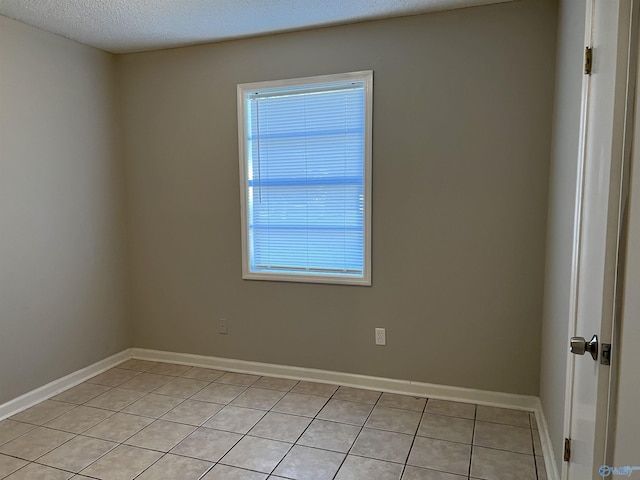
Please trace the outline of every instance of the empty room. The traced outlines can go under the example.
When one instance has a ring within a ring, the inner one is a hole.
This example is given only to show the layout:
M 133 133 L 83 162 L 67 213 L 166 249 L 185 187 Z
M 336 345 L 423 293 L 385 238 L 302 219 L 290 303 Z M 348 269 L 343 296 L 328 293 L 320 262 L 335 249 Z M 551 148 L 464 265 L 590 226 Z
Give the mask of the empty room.
M 51 2 L 0 0 L 0 479 L 369 480 L 581 480 L 640 475 L 639 367 L 640 301 L 633 292 L 640 279 L 640 186 L 636 157 L 639 3 L 635 0 L 462 0 L 264 1 L 66 0 Z

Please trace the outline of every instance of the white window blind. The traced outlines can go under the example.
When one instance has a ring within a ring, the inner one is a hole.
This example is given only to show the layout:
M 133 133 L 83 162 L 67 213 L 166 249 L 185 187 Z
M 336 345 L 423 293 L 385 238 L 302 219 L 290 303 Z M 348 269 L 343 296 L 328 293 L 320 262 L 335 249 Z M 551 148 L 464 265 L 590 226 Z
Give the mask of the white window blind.
M 321 281 L 343 279 L 338 283 L 368 283 L 368 216 L 370 125 L 368 96 L 371 88 L 366 78 L 336 79 L 333 75 L 330 81 L 312 82 L 303 79 L 299 84 L 243 88 L 241 101 L 244 124 L 241 133 L 242 170 L 245 238 L 245 278 L 269 278 L 285 280 Z

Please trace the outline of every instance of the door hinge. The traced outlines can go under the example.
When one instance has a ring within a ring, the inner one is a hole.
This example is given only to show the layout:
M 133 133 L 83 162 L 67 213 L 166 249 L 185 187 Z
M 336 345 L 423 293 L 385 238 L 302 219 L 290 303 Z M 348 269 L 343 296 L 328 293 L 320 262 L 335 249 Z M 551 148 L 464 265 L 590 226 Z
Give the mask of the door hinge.
M 564 443 L 564 453 L 563 458 L 565 462 L 569 462 L 570 461 L 571 453 L 571 439 L 565 438 Z
M 591 47 L 585 47 L 585 56 L 584 71 L 585 75 L 591 75 L 592 71 L 593 56 L 593 52 Z

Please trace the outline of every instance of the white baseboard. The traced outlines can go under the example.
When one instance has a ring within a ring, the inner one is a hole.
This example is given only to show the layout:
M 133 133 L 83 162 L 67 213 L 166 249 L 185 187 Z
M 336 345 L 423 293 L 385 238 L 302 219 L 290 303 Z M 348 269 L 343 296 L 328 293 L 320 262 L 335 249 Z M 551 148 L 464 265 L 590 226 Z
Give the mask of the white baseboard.
M 324 383 L 328 383 L 373 390 L 380 390 L 386 392 L 464 402 L 530 411 L 536 411 L 539 405 L 539 399 L 534 396 L 512 394 L 402 380 L 307 368 L 207 356 L 133 348 L 132 353 L 133 358 L 218 369 L 232 372 L 271 376 Z
M 0 420 L 4 419 L 56 395 L 61 392 L 68 389 L 125 361 L 131 358 L 132 354 L 131 349 L 125 350 L 68 375 L 22 395 L 10 401 L 0 405 Z
M 540 435 L 540 439 L 542 447 L 546 472 L 548 480 L 560 480 L 560 475 L 557 466 L 556 460 L 549 433 L 548 425 L 544 413 L 540 399 L 538 397 L 537 401 L 538 405 L 536 406 L 535 413 L 536 420 Z

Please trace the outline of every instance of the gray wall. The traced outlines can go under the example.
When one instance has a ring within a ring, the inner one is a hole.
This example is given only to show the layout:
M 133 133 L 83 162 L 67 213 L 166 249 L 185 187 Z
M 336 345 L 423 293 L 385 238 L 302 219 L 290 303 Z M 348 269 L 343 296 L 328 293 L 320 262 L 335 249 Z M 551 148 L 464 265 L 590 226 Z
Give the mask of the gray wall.
M 556 4 L 549 0 L 526 0 L 512 3 L 163 51 L 119 56 L 117 60 L 122 99 L 131 267 L 131 296 L 135 346 L 333 370 L 525 394 L 538 393 L 549 157 L 555 56 Z M 236 104 L 237 83 L 360 70 L 374 69 L 373 210 L 373 287 L 297 284 L 242 280 Z M 387 327 L 388 346 L 374 346 L 374 327 Z M 217 335 L 218 318 L 229 319 L 229 335 Z
M 24 25 L 0 16 L 0 404 L 19 395 L 122 350 L 130 345 L 130 330 L 125 312 L 124 239 L 122 202 L 123 184 L 116 110 L 114 57 L 110 55 Z
M 546 261 L 544 314 L 542 328 L 540 387 L 540 396 L 548 425 L 558 470 L 562 461 L 568 330 L 570 301 L 571 263 L 573 244 L 573 232 L 580 126 L 580 117 L 586 2 L 571 0 L 561 0 L 559 5 L 558 30 L 558 45 L 556 65 L 556 80 L 549 192 L 549 207 Z

